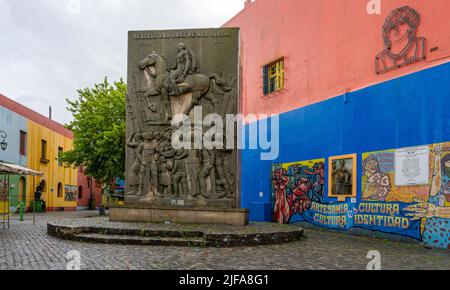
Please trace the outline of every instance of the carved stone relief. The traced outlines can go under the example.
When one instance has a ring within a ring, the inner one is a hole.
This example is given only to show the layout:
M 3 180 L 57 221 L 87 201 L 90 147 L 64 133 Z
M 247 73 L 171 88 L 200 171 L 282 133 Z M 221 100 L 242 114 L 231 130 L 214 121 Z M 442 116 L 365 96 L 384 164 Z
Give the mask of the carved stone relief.
M 129 85 L 127 100 L 127 142 L 126 203 L 137 204 L 143 203 L 159 205 L 175 205 L 214 207 L 235 207 L 237 190 L 237 154 L 236 150 L 200 149 L 183 149 L 175 150 L 172 145 L 173 131 L 179 129 L 178 125 L 172 126 L 172 120 L 175 115 L 182 114 L 189 116 L 194 125 L 194 107 L 202 107 L 202 118 L 208 114 L 215 113 L 225 119 L 226 114 L 238 114 L 238 33 L 239 29 L 207 29 L 203 30 L 171 31 L 162 33 L 152 32 L 129 32 Z M 208 127 L 204 126 L 201 133 L 205 134 Z M 192 35 L 186 38 L 182 35 Z

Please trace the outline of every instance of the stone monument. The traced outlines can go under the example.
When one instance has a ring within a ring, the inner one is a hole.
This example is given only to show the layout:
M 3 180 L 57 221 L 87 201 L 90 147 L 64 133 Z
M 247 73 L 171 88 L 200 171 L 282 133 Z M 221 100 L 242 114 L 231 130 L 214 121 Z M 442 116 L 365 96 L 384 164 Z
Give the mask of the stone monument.
M 241 225 L 248 225 L 248 210 L 239 209 L 238 150 L 228 148 L 208 148 L 202 144 L 205 136 L 216 125 L 214 121 L 203 122 L 204 118 L 213 114 L 222 118 L 225 131 L 226 115 L 235 115 L 239 113 L 239 29 L 234 28 L 218 29 L 175 30 L 167 31 L 134 31 L 129 33 L 127 115 L 126 179 L 125 206 L 111 209 L 110 218 L 114 221 L 191 223 L 211 223 Z M 176 134 L 187 122 L 179 122 L 181 116 L 187 118 L 192 138 L 188 141 Z M 222 134 L 224 144 L 232 142 L 236 145 L 235 135 L 227 131 Z M 174 148 L 173 144 L 174 137 L 191 145 L 187 148 Z

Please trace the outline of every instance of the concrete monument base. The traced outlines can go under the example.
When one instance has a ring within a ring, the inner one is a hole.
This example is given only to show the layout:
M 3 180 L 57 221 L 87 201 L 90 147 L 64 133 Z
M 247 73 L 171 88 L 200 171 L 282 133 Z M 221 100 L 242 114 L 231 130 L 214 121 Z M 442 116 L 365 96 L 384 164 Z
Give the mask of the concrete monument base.
M 201 207 L 222 209 L 223 208 L 234 208 L 236 204 L 235 199 L 231 199 L 227 198 L 221 199 L 209 198 L 211 199 L 199 198 L 182 198 L 172 198 L 168 197 L 164 198 L 148 197 L 128 196 L 126 199 L 126 204 L 130 204 L 134 205 L 138 204 L 151 205 L 158 207 L 168 207 L 173 206 L 178 207 L 197 208 Z
M 249 223 L 249 211 L 245 209 L 207 208 L 186 207 L 174 206 L 160 206 L 139 204 L 135 205 L 128 204 L 123 206 L 110 208 L 109 218 L 111 222 L 128 222 L 161 223 L 168 222 L 182 224 L 213 224 L 239 226 L 247 226 Z
M 88 218 L 69 220 L 57 220 L 47 223 L 47 231 L 49 235 L 61 239 L 82 242 L 105 244 L 131 245 L 150 246 L 193 247 L 231 247 L 271 245 L 302 241 L 304 229 L 297 225 L 282 225 L 274 223 L 252 223 L 247 226 L 238 227 L 227 225 L 212 225 L 149 223 L 134 223 L 112 222 L 106 217 L 93 217 Z

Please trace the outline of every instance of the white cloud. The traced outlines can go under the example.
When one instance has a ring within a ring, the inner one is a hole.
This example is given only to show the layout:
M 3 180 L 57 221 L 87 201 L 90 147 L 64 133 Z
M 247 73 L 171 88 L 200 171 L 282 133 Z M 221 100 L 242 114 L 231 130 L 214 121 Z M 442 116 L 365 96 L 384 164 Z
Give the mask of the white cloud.
M 243 8 L 243 0 L 81 0 L 80 14 L 69 13 L 67 5 L 71 0 L 0 0 L 0 93 L 20 102 L 43 114 L 47 114 L 49 105 L 53 106 L 53 118 L 63 124 L 71 119 L 71 115 L 65 109 L 66 105 L 65 97 L 75 98 L 77 89 L 93 85 L 107 76 L 113 81 L 126 76 L 127 31 L 132 30 L 219 27 Z

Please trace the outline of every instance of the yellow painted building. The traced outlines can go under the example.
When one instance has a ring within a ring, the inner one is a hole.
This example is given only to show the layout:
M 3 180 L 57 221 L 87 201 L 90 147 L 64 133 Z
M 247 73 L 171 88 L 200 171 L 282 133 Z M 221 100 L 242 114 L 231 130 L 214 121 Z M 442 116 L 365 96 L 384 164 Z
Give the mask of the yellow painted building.
M 77 168 L 66 168 L 58 160 L 59 153 L 71 150 L 73 146 L 73 132 L 62 125 L 0 94 L 0 140 L 6 149 L 0 148 L 0 160 L 7 163 L 21 165 L 44 174 L 42 178 L 38 177 L 12 176 L 0 176 L 0 213 L 15 212 L 21 202 L 25 200 L 25 207 L 29 209 L 34 208 L 35 190 L 42 180 L 45 185 L 41 198 L 45 203 L 46 211 L 59 210 L 76 210 L 80 196 L 78 192 L 79 181 L 83 181 L 79 176 Z M 2 203 L 2 192 L 8 192 L 9 203 Z M 42 203 L 37 203 L 39 207 Z
M 32 121 L 28 120 L 27 144 L 33 144 L 33 146 L 28 146 L 28 167 L 37 171 L 44 173 L 43 179 L 45 182 L 42 198 L 46 203 L 47 210 L 57 210 L 61 209 L 68 210 L 76 210 L 77 206 L 77 198 L 76 194 L 78 173 L 76 168 L 71 167 L 69 168 L 63 166 L 58 160 L 58 156 L 61 151 L 67 151 L 72 150 L 73 144 L 72 139 L 48 128 Z M 27 183 L 27 192 L 34 192 L 41 179 L 35 179 L 34 185 L 30 177 Z M 29 200 L 27 205 L 29 207 Z

